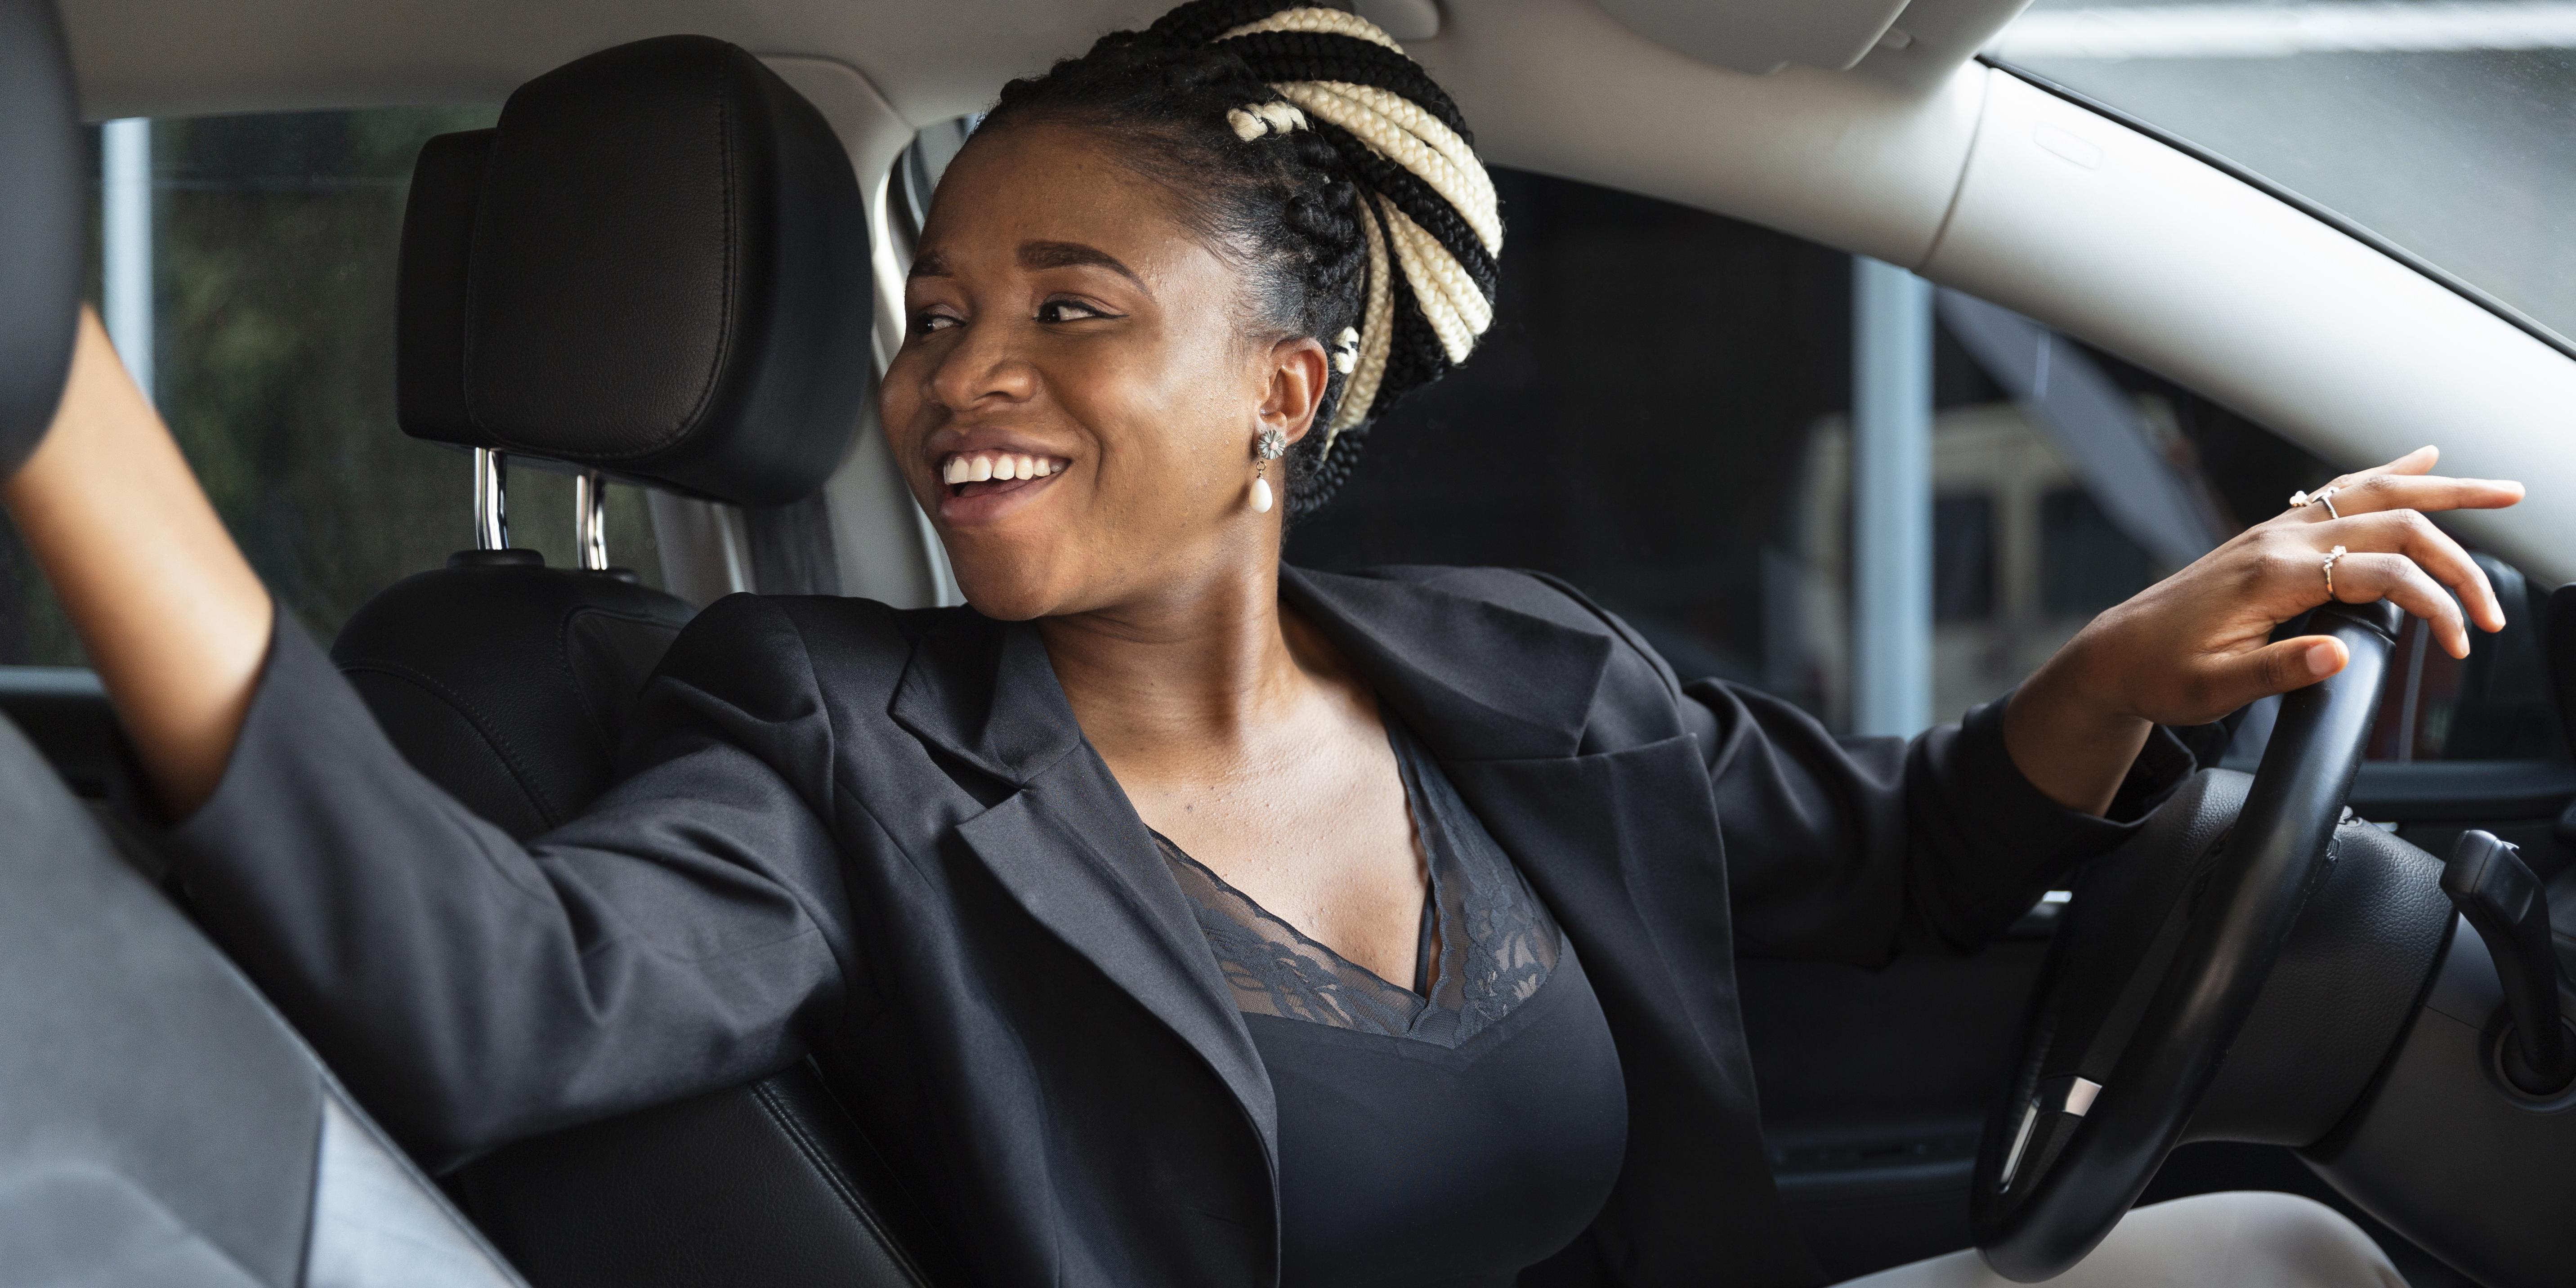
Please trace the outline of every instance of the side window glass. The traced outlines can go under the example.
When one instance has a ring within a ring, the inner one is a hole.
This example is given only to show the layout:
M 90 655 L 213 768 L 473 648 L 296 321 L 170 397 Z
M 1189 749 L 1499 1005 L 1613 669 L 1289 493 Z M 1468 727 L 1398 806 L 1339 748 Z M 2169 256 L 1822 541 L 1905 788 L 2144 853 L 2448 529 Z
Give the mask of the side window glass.
M 1496 170 L 1511 235 L 1498 320 L 1468 363 L 1380 420 L 1342 497 L 1291 530 L 1290 560 L 1323 569 L 1411 563 L 1502 563 L 1563 576 L 1634 626 L 1688 678 L 1709 676 L 1766 690 L 1851 729 L 1851 259 L 1842 253 L 1720 216 L 1552 177 Z M 2006 692 L 2090 620 L 2339 471 L 2296 445 L 2176 385 L 1969 297 L 1942 291 L 1936 305 L 1932 444 L 1932 718 L 1945 721 Z M 2507 635 L 2457 666 L 2433 649 L 2417 672 L 2413 742 L 2422 758 L 2553 755 L 2557 723 L 2529 636 Z
M 364 600 L 404 575 L 439 566 L 452 551 L 473 546 L 469 453 L 405 437 L 394 423 L 394 307 L 400 231 L 413 159 L 431 135 L 491 125 L 493 108 L 399 108 L 114 122 L 94 132 L 92 291 L 133 366 L 150 371 L 150 392 L 237 541 L 281 603 L 326 642 Z M 0 665 L 78 665 L 78 646 L 14 533 L 0 535 Z M 510 493 L 511 537 L 558 566 L 577 566 L 571 476 L 514 460 Z M 658 587 L 664 576 L 641 490 L 612 482 L 606 499 L 610 559 Z

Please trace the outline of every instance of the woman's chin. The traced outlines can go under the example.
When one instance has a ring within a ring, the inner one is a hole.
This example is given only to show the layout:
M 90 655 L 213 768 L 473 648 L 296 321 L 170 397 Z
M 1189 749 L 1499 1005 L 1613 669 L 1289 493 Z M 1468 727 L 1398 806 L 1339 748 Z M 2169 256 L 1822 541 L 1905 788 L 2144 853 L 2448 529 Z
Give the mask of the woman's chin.
M 985 617 L 1006 621 L 1030 620 L 1057 612 L 1063 595 L 1047 565 L 1053 562 L 1034 551 L 1010 552 L 994 549 L 962 550 L 952 541 L 949 551 L 952 568 L 968 604 Z

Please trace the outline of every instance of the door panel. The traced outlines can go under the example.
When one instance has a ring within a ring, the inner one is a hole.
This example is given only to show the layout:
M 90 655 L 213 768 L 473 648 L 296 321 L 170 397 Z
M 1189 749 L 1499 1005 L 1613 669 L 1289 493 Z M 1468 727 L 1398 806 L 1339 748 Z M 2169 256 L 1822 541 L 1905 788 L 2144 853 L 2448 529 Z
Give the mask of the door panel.
M 0 1035 L 0 1280 L 10 1283 L 237 1284 L 249 1288 L 525 1288 L 519 1279 L 352 1104 L 304 1044 L 219 952 L 140 874 L 27 740 L 0 719 Z
M 1879 971 L 1838 964 L 1755 960 L 1739 963 L 1742 1005 L 1776 1177 L 1796 1233 L 1836 1280 L 1968 1245 L 1968 1188 L 1983 1117 L 2000 1083 L 2015 1031 L 2047 947 L 2043 931 L 2029 928 L 1976 954 L 1909 953 Z

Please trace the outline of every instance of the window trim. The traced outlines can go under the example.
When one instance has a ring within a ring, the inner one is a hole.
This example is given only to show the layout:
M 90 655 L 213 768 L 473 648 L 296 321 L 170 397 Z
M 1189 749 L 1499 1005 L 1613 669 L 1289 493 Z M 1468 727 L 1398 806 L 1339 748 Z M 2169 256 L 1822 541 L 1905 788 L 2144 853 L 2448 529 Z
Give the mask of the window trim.
M 2071 104 L 2140 133 L 2235 178 L 2358 241 L 2517 328 L 2570 360 L 2576 360 L 2576 342 L 2513 306 L 2360 223 L 2202 145 L 2097 98 L 2021 66 L 1981 53 L 1976 61 Z

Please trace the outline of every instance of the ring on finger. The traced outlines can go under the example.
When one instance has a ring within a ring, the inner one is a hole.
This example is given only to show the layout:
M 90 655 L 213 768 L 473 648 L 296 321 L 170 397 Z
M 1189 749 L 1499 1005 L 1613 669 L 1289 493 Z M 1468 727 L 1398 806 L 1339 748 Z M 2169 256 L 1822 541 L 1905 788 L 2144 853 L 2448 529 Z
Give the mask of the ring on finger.
M 2334 583 L 2334 570 L 2336 565 L 2347 553 L 2346 547 L 2338 543 L 2320 557 L 2329 601 L 2335 598 Z
M 2330 485 L 2314 493 L 2303 491 L 2295 492 L 2289 500 L 2289 507 L 2296 509 L 2318 504 L 2324 505 L 2333 518 L 2339 519 L 2340 515 L 2330 498 L 2342 488 Z

